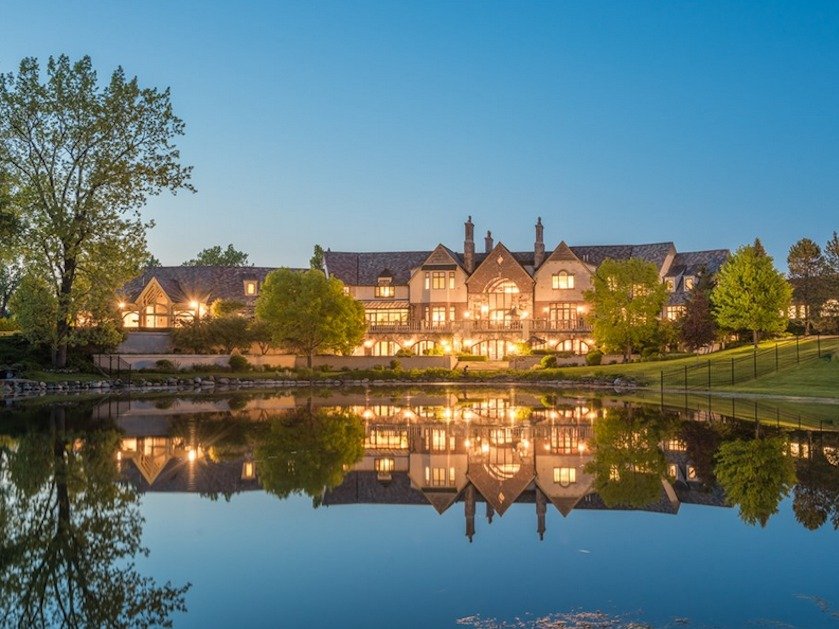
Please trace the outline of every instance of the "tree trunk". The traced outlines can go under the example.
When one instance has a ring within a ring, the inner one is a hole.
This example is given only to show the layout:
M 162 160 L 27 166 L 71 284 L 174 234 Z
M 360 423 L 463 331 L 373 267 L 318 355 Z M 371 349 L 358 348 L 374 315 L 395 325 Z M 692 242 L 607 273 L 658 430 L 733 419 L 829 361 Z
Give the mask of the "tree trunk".
M 72 288 L 75 276 L 76 264 L 76 258 L 65 258 L 58 298 L 58 308 L 56 326 L 55 349 L 53 353 L 53 367 L 65 368 L 67 360 L 67 345 L 72 327 L 70 323 L 70 308 Z
M 312 352 L 308 352 L 307 355 L 307 365 L 308 369 L 312 369 L 313 360 L 313 356 Z
M 753 330 L 753 344 L 755 348 L 757 348 L 759 340 L 759 333 L 757 329 Z

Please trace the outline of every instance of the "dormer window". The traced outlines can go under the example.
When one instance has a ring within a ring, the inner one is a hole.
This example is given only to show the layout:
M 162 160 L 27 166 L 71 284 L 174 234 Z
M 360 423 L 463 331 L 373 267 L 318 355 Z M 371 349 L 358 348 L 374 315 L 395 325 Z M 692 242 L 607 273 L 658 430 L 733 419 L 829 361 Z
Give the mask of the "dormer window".
M 258 295 L 258 284 L 257 280 L 244 280 L 244 291 L 245 295 L 250 297 Z
M 675 292 L 676 288 L 676 277 L 666 277 L 664 280 L 665 285 L 668 292 L 671 293 Z
M 573 289 L 575 286 L 575 276 L 567 271 L 563 270 L 552 275 L 552 289 Z
M 375 288 L 375 297 L 380 298 L 393 298 L 395 295 L 395 288 L 392 284 L 392 275 L 384 273 L 378 277 L 377 285 Z
M 686 275 L 683 279 L 683 290 L 686 292 L 692 290 L 695 284 L 695 276 Z

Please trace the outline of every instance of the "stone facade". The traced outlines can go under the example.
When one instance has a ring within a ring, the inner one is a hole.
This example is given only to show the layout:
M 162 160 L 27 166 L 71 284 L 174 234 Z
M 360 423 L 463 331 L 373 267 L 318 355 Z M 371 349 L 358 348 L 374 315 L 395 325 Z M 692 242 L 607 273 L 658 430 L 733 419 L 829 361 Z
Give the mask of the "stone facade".
M 591 328 L 586 319 L 588 308 L 583 295 L 592 286 L 592 277 L 603 260 L 638 258 L 654 263 L 670 289 L 670 300 L 663 316 L 675 317 L 680 313 L 694 279 L 701 271 L 715 273 L 729 254 L 727 250 L 679 253 L 672 242 L 632 245 L 605 245 L 574 247 L 561 242 L 552 250 L 545 249 L 543 221 L 537 219 L 533 251 L 512 252 L 501 242 L 495 243 L 491 233 L 487 231 L 482 254 L 475 251 L 474 226 L 470 216 L 465 225 L 464 253 L 458 253 L 441 244 L 427 252 L 325 252 L 326 273 L 345 282 L 350 293 L 364 304 L 369 326 L 367 338 L 357 355 L 392 355 L 402 350 L 417 354 L 432 352 L 481 354 L 496 360 L 516 353 L 522 343 L 538 348 L 586 353 L 592 345 Z

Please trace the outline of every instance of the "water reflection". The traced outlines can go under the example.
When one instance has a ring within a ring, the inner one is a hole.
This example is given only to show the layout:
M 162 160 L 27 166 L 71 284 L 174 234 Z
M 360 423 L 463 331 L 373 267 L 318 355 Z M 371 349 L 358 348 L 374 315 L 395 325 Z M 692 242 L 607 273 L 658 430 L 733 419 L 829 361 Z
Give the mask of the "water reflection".
M 703 411 L 684 412 L 628 403 L 618 398 L 568 397 L 508 391 L 499 394 L 428 393 L 376 399 L 360 394 L 336 400 L 269 396 L 113 401 L 94 409 L 93 417 L 114 420 L 123 432 L 114 447 L 122 479 L 139 491 L 194 492 L 214 499 L 261 488 L 283 499 L 294 492 L 311 496 L 315 507 L 365 503 L 430 505 L 440 514 L 460 503 L 464 516 L 466 537 L 473 539 L 477 510 L 484 508 L 488 522 L 505 513 L 513 503 L 534 504 L 536 531 L 543 538 L 550 504 L 565 517 L 576 509 L 639 510 L 675 514 L 683 503 L 711 506 L 736 506 L 745 523 L 765 525 L 792 487 L 796 518 L 811 530 L 828 522 L 839 527 L 839 440 L 836 433 L 804 430 L 786 431 Z
M 131 558 L 146 551 L 141 546 L 142 519 L 138 509 L 138 495 L 132 486 L 121 481 L 116 461 L 123 439 L 113 425 L 90 422 L 90 409 L 56 406 L 23 416 L 24 430 L 11 432 L 0 440 L 0 607 L 4 611 L 3 626 L 165 626 L 172 612 L 184 609 L 184 596 L 189 586 L 160 585 L 136 572 Z

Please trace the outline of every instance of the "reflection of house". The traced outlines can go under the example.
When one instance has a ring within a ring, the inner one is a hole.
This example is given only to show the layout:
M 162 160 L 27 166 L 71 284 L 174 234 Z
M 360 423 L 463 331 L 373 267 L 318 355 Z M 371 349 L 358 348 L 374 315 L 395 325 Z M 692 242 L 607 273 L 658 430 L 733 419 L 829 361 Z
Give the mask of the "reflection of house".
M 325 252 L 326 273 L 343 280 L 350 294 L 363 303 L 369 327 L 367 340 L 358 353 L 389 356 L 401 349 L 419 354 L 437 349 L 486 355 L 494 359 L 513 352 L 516 342 L 527 342 L 532 346 L 586 353 L 591 342 L 583 292 L 590 288 L 592 275 L 604 260 L 638 258 L 654 263 L 671 293 L 670 308 L 665 314 L 675 317 L 700 271 L 716 272 L 729 253 L 725 250 L 677 253 L 672 242 L 637 245 L 605 246 L 569 246 L 562 241 L 552 250 L 546 250 L 541 219 L 536 222 L 534 251 L 512 252 L 487 233 L 484 252 L 475 252 L 474 226 L 470 218 L 465 225 L 463 253 L 456 252 L 441 244 L 431 251 L 395 252 Z
M 241 302 L 248 309 L 252 309 L 266 275 L 276 269 L 264 267 L 181 266 L 177 267 L 151 267 L 124 287 L 120 307 L 123 313 L 124 327 L 129 328 L 160 329 L 171 328 L 180 323 L 188 323 L 205 315 L 214 301 L 222 299 Z

